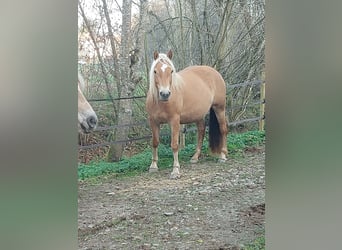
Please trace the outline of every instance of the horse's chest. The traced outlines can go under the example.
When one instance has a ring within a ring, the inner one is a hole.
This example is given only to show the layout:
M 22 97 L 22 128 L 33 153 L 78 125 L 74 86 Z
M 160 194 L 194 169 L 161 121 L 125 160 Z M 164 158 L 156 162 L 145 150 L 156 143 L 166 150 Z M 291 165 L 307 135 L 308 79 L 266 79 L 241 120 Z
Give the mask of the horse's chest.
M 160 122 L 165 123 L 169 121 L 169 120 L 177 113 L 169 109 L 157 109 L 153 112 L 152 113 L 152 117 L 153 115 L 154 119 Z
M 160 123 L 165 123 L 169 122 L 172 118 L 178 115 L 179 115 L 180 112 L 174 107 L 170 105 L 163 105 L 160 107 L 161 106 L 156 106 L 149 110 L 150 117 L 151 117 L 156 121 Z

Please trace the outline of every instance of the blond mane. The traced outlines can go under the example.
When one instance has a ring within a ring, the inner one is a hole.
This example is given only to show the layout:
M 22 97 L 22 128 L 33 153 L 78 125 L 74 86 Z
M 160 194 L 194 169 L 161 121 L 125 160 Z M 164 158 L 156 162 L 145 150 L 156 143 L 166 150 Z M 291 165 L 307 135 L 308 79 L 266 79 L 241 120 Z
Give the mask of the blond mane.
M 171 67 L 173 72 L 172 75 L 172 85 L 171 87 L 176 90 L 179 90 L 182 84 L 181 76 L 177 73 L 173 63 L 169 57 L 165 54 L 163 53 L 159 53 L 159 55 L 157 59 L 153 61 L 149 74 L 149 92 L 152 96 L 154 102 L 156 102 L 158 98 L 158 94 L 157 89 L 155 85 L 154 78 L 154 70 L 157 63 L 160 62 L 167 63 Z
M 78 73 L 78 84 L 82 92 L 83 90 L 84 92 L 85 86 L 85 82 L 81 74 L 80 73 L 79 71 Z

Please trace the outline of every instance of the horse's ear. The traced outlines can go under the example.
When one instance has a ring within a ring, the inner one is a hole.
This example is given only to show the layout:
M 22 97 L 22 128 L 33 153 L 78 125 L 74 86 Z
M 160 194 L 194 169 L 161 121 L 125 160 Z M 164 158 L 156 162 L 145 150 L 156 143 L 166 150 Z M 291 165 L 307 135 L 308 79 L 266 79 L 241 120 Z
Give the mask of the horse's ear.
M 167 54 L 168 58 L 171 59 L 172 59 L 173 53 L 171 49 L 170 49 Z
M 158 51 L 154 51 L 153 57 L 155 61 L 159 56 L 159 55 Z

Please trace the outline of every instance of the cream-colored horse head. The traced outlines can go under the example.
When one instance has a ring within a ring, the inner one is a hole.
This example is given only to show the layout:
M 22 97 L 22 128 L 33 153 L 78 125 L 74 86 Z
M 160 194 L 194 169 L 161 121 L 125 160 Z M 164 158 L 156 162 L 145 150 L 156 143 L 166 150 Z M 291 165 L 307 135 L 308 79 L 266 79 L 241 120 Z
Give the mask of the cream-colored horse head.
M 155 51 L 153 56 L 154 60 L 151 67 L 149 75 L 150 77 L 150 81 L 149 90 L 153 97 L 154 101 L 161 101 L 166 102 L 168 101 L 172 91 L 172 88 L 179 88 L 181 82 L 179 80 L 174 66 L 171 60 L 172 58 L 172 52 L 171 50 L 166 54 L 160 53 Z
M 78 73 L 78 126 L 79 132 L 88 133 L 89 133 L 95 129 L 98 121 L 97 116 L 93 109 L 83 94 L 82 91 L 84 88 L 84 80 L 80 73 Z

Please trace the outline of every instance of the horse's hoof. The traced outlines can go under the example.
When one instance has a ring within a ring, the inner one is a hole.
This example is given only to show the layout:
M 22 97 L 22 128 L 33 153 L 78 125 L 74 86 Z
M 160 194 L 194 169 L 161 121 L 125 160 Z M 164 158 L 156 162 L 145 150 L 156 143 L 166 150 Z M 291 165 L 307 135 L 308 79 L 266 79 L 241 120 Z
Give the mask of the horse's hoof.
M 158 172 L 158 168 L 149 168 L 149 173 L 153 173 Z
M 193 164 L 198 163 L 198 159 L 191 159 L 190 162 L 191 163 Z
M 224 159 L 220 158 L 218 160 L 219 163 L 224 163 L 228 160 L 226 159 Z
M 176 179 L 180 178 L 181 175 L 178 173 L 171 173 L 170 178 L 171 179 Z
M 181 177 L 179 176 L 181 176 L 178 168 L 177 168 L 173 169 L 173 170 L 170 176 L 170 179 L 177 179 Z

